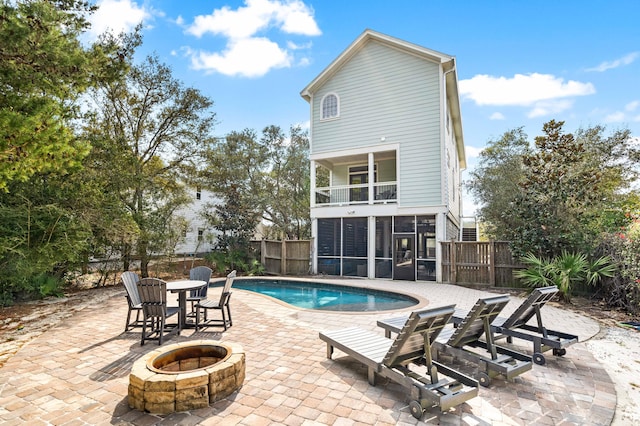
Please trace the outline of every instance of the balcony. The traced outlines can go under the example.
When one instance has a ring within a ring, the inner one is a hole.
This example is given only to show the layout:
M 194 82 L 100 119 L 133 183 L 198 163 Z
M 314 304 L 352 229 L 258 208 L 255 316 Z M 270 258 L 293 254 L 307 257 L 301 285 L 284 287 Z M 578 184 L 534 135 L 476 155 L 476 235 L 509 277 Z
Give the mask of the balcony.
M 377 182 L 370 185 L 373 187 L 373 200 L 369 200 L 369 184 L 343 185 L 327 187 L 319 187 L 315 189 L 315 207 L 372 204 L 384 204 L 397 203 L 397 183 L 393 181 L 391 182 Z

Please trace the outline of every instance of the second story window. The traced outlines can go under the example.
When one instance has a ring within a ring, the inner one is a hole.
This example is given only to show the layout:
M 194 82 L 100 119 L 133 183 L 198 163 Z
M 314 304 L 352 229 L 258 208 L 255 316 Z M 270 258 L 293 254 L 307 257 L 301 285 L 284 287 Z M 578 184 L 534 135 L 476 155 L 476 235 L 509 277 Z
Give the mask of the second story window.
M 201 189 L 202 188 L 198 187 L 196 189 L 196 200 L 201 200 Z
M 339 100 L 337 95 L 333 93 L 329 93 L 322 98 L 321 105 L 321 119 L 323 120 L 335 118 L 339 117 Z

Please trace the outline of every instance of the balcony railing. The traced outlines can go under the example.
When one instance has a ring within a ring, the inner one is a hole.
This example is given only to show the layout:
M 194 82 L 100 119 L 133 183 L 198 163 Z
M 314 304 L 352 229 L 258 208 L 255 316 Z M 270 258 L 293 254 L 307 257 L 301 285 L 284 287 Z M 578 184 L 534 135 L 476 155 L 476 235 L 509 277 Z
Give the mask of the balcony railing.
M 384 204 L 397 202 L 397 182 L 379 182 L 373 184 L 374 199 L 370 202 L 369 199 L 369 184 L 345 185 L 326 187 L 320 187 L 315 189 L 315 206 L 334 206 L 364 204 Z

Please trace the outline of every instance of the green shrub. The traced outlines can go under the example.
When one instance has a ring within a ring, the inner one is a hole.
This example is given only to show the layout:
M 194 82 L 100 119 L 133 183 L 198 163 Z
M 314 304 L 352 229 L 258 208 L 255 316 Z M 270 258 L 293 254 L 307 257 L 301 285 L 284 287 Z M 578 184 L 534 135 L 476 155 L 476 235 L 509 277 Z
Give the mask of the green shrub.
M 576 254 L 563 251 L 561 255 L 551 259 L 539 258 L 530 252 L 520 260 L 529 267 L 516 272 L 516 277 L 520 278 L 525 285 L 535 288 L 553 285 L 557 286 L 562 300 L 569 303 L 571 300 L 573 287 L 577 283 L 583 282 L 592 285 L 596 285 L 605 277 L 613 277 L 616 269 L 607 255 L 590 261 L 584 254 Z
M 598 252 L 609 256 L 618 267 L 615 275 L 603 281 L 600 294 L 608 306 L 621 308 L 634 315 L 640 314 L 640 215 L 627 214 L 629 223 L 621 227 L 619 232 L 606 235 L 603 239 Z

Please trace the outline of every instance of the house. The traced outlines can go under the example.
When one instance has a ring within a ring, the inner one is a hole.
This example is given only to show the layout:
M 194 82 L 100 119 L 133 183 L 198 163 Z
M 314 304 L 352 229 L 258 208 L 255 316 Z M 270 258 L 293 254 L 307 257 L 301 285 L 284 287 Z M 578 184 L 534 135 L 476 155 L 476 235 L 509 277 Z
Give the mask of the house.
M 301 96 L 310 103 L 310 147 L 312 235 L 314 240 L 312 271 L 331 275 L 408 280 L 440 280 L 440 242 L 459 238 L 461 225 L 461 171 L 466 167 L 455 58 L 375 31 L 366 30 L 312 81 L 302 90 Z
M 180 218 L 185 224 L 182 238 L 177 244 L 175 248 L 175 253 L 179 255 L 184 255 L 193 256 L 199 253 L 205 253 L 209 252 L 213 249 L 215 232 L 206 222 L 202 215 L 203 210 L 209 206 L 219 203 L 219 199 L 211 192 L 197 187 L 188 187 L 187 191 L 192 197 L 191 202 L 177 210 L 173 217 Z

